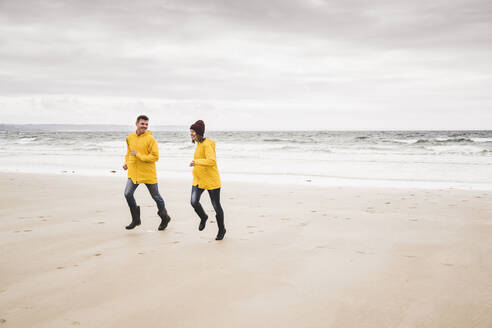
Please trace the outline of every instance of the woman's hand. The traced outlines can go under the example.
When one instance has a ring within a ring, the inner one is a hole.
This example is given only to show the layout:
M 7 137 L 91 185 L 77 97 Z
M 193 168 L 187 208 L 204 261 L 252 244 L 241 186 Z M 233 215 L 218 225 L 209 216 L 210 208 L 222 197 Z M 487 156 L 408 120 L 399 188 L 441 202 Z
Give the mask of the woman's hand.
M 189 166 L 191 167 L 195 166 L 195 161 L 194 160 L 190 162 Z
M 128 168 L 127 164 L 124 164 L 123 167 L 124 170 L 127 170 Z

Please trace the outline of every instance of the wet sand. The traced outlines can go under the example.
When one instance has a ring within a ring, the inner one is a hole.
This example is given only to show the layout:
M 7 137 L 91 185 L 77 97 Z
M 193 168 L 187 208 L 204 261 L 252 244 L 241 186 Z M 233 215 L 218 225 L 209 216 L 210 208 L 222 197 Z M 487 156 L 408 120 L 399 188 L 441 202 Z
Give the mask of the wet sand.
M 223 241 L 214 241 L 217 230 L 209 197 L 204 193 L 202 203 L 210 218 L 205 231 L 197 230 L 199 221 L 189 203 L 190 181 L 160 180 L 159 187 L 172 219 L 166 231 L 157 232 L 159 221 L 154 203 L 144 186 L 139 187 L 135 195 L 142 212 L 142 225 L 130 232 L 123 228 L 131 219 L 123 194 L 125 180 L 120 178 L 83 177 L 75 175 L 0 174 L 0 327 L 337 327 L 492 327 L 492 192 L 484 191 L 314 187 L 309 184 L 296 186 L 225 183 L 221 195 L 228 233 Z

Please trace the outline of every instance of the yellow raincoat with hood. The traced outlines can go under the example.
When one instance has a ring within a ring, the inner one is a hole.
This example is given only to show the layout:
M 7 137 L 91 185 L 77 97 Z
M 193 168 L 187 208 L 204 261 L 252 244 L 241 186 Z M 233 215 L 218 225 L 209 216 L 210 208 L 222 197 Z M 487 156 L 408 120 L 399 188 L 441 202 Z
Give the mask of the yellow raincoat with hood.
M 215 141 L 207 138 L 200 142 L 199 141 L 194 154 L 194 159 L 195 165 L 193 169 L 193 180 L 192 185 L 197 186 L 202 189 L 211 190 L 221 188 L 221 181 L 217 166 L 215 146 Z
M 131 134 L 126 138 L 127 148 L 127 152 L 125 158 L 125 163 L 128 167 L 128 178 L 130 178 L 134 184 L 138 184 L 142 183 L 149 184 L 157 184 L 157 179 L 155 162 L 157 162 L 159 158 L 158 146 L 157 142 L 153 136 L 151 131 L 147 131 L 139 136 L 135 132 Z M 137 152 L 136 156 L 130 155 L 130 151 L 134 150 Z

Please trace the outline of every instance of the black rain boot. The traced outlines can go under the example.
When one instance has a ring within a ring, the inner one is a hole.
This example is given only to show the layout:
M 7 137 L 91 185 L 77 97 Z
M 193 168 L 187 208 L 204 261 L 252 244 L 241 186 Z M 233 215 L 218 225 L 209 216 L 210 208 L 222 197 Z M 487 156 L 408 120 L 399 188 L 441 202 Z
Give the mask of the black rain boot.
M 206 221 L 208 220 L 208 216 L 206 214 L 202 217 L 200 217 L 199 231 L 205 230 L 204 229 L 206 225 Z
M 161 218 L 161 222 L 158 228 L 159 231 L 165 230 L 167 226 L 171 219 L 167 212 L 167 211 L 165 208 L 160 211 L 157 212 L 157 213 Z
M 132 217 L 132 221 L 129 226 L 124 227 L 128 230 L 130 230 L 141 224 L 140 215 L 140 207 L 138 206 L 136 207 L 131 207 L 130 209 Z
M 226 233 L 226 230 L 224 224 L 224 220 L 223 216 L 221 219 L 220 217 L 216 215 L 217 224 L 219 229 L 218 232 L 217 237 L 216 235 L 216 240 L 222 240 L 224 237 Z
M 196 212 L 200 219 L 199 230 L 200 231 L 201 231 L 205 228 L 208 217 L 207 215 L 201 206 L 201 205 L 198 204 L 198 206 L 194 207 L 195 212 Z

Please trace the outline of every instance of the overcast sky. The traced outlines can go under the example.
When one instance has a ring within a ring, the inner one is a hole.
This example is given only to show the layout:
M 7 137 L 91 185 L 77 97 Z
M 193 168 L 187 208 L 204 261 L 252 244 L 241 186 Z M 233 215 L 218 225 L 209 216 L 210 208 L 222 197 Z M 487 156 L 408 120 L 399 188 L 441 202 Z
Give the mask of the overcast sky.
M 488 0 L 381 1 L 349 0 L 286 0 L 278 1 L 186 0 L 100 1 L 0 0 L 0 123 L 87 123 L 126 124 L 143 112 L 151 117 L 150 124 L 188 125 L 197 119 L 203 119 L 211 129 L 492 129 L 492 2 Z

